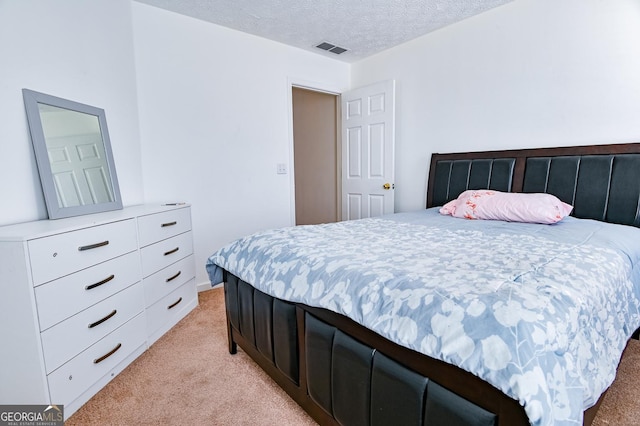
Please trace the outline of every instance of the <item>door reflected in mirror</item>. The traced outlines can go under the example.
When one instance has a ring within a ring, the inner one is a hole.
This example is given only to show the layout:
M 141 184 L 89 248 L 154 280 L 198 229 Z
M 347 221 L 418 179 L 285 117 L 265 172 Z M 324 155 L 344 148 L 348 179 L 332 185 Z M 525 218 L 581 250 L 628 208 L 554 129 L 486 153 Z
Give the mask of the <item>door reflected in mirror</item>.
M 104 203 L 113 201 L 112 183 L 108 171 L 106 157 L 98 117 L 92 115 L 39 103 L 38 105 L 52 173 L 56 189 L 58 204 L 62 207 L 70 207 L 88 204 Z
M 122 208 L 104 110 L 75 102 L 28 90 L 23 88 L 25 104 L 31 135 L 48 212 L 51 219 L 94 213 Z

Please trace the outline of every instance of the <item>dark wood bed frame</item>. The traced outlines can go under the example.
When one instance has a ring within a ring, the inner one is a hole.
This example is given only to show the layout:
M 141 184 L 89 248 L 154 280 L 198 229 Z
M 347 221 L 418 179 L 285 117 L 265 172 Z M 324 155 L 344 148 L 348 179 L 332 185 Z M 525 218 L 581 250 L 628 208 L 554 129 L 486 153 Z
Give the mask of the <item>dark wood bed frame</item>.
M 393 424 L 464 425 L 524 425 L 529 423 L 522 406 L 515 400 L 473 375 L 456 367 L 395 344 L 345 317 L 326 310 L 288 302 L 267 295 L 225 271 L 225 296 L 230 353 L 235 353 L 238 345 L 248 354 L 296 401 L 321 425 L 376 425 Z M 442 154 L 433 154 L 430 167 L 426 207 L 442 205 L 467 189 L 491 189 L 515 192 L 547 192 L 574 206 L 573 216 L 635 226 L 640 226 L 640 143 Z M 584 413 L 584 425 L 590 425 L 603 397 Z

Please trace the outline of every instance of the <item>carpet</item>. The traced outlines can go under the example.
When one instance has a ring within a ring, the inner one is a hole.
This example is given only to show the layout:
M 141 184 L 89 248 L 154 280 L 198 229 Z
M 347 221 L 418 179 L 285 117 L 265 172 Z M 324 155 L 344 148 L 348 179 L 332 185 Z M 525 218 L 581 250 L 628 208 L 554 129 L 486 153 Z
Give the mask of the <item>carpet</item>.
M 110 425 L 238 425 L 316 425 L 314 421 L 283 391 L 239 348 L 237 355 L 230 355 L 228 351 L 223 288 L 216 288 L 199 294 L 199 306 L 162 337 L 67 420 L 65 426 Z
M 199 305 L 186 317 L 108 384 L 65 422 L 67 426 L 110 425 L 270 425 L 294 426 L 316 425 L 314 421 L 283 391 L 239 348 L 236 356 L 228 353 L 223 289 L 219 287 L 199 294 Z M 594 421 L 593 426 L 635 425 L 640 418 L 640 409 L 634 396 L 640 394 L 640 342 L 631 341 L 621 362 L 617 379 L 607 393 Z

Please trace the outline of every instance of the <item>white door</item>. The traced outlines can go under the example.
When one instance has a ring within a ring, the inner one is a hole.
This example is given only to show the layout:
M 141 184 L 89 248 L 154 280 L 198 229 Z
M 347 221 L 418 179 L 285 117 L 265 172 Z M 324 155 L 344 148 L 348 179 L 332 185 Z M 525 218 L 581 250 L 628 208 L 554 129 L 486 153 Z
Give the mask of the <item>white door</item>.
M 395 80 L 389 80 L 349 91 L 341 95 L 342 115 L 342 220 L 351 220 L 382 215 L 394 212 L 394 161 L 395 139 Z

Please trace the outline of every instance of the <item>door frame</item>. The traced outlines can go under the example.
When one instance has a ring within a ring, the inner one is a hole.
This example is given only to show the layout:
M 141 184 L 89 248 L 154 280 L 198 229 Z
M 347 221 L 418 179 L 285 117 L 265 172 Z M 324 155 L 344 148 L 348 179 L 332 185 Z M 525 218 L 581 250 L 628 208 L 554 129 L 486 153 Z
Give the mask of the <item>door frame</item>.
M 288 123 L 289 143 L 289 160 L 290 204 L 290 225 L 295 227 L 295 171 L 294 156 L 293 103 L 292 90 L 294 87 L 322 93 L 332 94 L 336 96 L 336 120 L 337 166 L 337 210 L 337 218 L 341 217 L 342 206 L 341 169 L 341 147 L 342 143 L 341 138 L 341 93 L 347 89 L 341 90 L 334 86 L 328 84 L 291 77 L 287 77 L 287 84 Z

